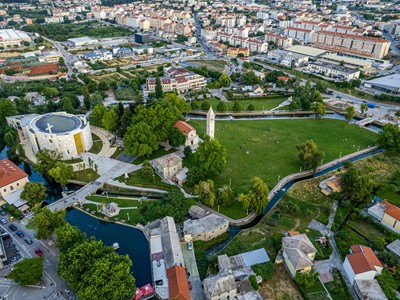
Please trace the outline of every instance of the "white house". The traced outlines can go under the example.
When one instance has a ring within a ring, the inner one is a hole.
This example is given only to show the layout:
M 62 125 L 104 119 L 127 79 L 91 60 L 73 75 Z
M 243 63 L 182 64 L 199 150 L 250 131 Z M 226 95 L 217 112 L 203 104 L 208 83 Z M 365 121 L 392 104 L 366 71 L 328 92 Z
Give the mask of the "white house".
M 374 279 L 376 275 L 381 273 L 383 266 L 370 247 L 365 246 L 361 245 L 353 245 L 350 250 L 350 254 L 347 255 L 343 264 L 346 274 L 351 284 L 353 284 L 355 280 L 370 280 Z

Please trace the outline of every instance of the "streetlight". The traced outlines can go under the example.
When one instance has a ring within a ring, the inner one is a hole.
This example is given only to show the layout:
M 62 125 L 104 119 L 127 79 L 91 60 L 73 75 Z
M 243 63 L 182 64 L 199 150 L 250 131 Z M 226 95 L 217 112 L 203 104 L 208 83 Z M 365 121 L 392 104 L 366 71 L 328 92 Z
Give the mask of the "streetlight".
M 339 159 L 342 155 L 342 152 L 340 152 Z
M 155 184 L 155 174 L 153 172 L 153 184 Z

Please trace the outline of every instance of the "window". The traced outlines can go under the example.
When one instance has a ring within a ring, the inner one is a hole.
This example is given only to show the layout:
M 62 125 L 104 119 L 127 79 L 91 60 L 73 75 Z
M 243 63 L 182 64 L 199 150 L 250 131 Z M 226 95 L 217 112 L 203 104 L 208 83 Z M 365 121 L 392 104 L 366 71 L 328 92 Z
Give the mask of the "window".
M 49 139 L 49 142 L 52 143 L 53 143 L 52 139 Z
M 19 183 L 15 184 L 18 186 L 19 186 Z
M 4 187 L 3 192 L 6 192 L 8 190 L 5 188 Z

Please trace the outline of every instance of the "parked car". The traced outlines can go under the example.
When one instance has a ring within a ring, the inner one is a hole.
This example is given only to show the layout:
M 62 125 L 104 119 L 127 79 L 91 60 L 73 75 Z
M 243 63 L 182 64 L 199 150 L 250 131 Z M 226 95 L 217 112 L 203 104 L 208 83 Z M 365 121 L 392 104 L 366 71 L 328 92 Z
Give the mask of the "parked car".
M 24 233 L 20 230 L 19 229 L 16 233 L 20 238 L 24 237 Z
M 7 212 L 3 210 L 1 212 L 0 210 L 0 215 L 5 216 L 7 215 Z
M 8 227 L 13 231 L 17 231 L 18 230 L 16 226 L 13 224 L 12 224 Z
M 37 247 L 34 251 L 37 256 L 41 257 L 43 254 L 43 252 L 38 248 Z
M 15 219 L 15 217 L 11 216 L 9 218 L 10 221 L 14 221 Z
M 1 219 L 0 221 L 2 224 L 6 224 L 7 222 L 7 220 L 5 219 Z
M 190 240 L 187 244 L 187 248 L 188 250 L 192 250 L 193 248 L 193 244 Z
M 33 240 L 28 236 L 24 238 L 24 241 L 29 245 L 33 244 Z

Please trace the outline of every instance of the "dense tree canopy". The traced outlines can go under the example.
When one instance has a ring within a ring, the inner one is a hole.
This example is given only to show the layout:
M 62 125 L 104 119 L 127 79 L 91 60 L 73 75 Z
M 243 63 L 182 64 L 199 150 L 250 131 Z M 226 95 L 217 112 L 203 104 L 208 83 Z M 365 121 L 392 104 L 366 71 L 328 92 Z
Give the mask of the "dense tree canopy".
M 209 180 L 205 181 L 201 181 L 195 188 L 195 192 L 199 197 L 200 201 L 206 205 L 212 208 L 215 207 L 216 203 L 216 197 L 214 183 L 210 178 Z
M 346 112 L 345 116 L 347 121 L 350 122 L 351 122 L 351 120 L 355 117 L 356 113 L 354 106 L 349 106 L 347 107 L 346 108 Z
M 82 232 L 76 227 L 66 222 L 62 227 L 58 227 L 55 231 L 56 237 L 56 245 L 58 249 L 62 252 L 67 251 L 77 245 L 84 242 L 86 239 L 86 235 Z
M 218 175 L 220 174 L 227 163 L 226 156 L 227 154 L 226 149 L 216 138 L 212 139 L 208 136 L 206 136 L 203 142 L 199 143 L 198 149 L 194 155 L 194 158 L 196 166 L 201 169 L 204 174 L 208 177 Z
M 346 194 L 347 198 L 356 202 L 365 202 L 370 200 L 371 193 L 373 187 L 372 182 L 368 176 L 368 174 L 361 174 L 360 170 L 355 166 L 351 165 L 342 176 L 342 182 L 344 191 Z
M 298 152 L 298 156 L 301 162 L 304 169 L 312 169 L 315 171 L 321 163 L 325 155 L 322 151 L 318 149 L 317 145 L 315 144 L 313 140 L 309 140 L 304 143 L 304 144 L 297 146 Z
M 13 265 L 13 269 L 7 276 L 7 278 L 12 279 L 17 283 L 24 286 L 37 284 L 42 278 L 44 258 L 43 256 L 38 258 L 26 258 L 19 262 Z
M 37 162 L 34 166 L 34 170 L 46 175 L 48 174 L 48 171 L 56 166 L 57 162 L 61 160 L 61 155 L 56 152 L 56 151 L 45 150 L 41 150 L 36 154 Z
M 380 132 L 378 137 L 378 141 L 377 141 L 379 146 L 387 150 L 399 151 L 400 149 L 400 137 L 399 126 L 395 124 L 388 123 L 383 127 L 381 132 Z
M 73 178 L 74 175 L 73 166 L 64 162 L 57 162 L 53 168 L 52 168 L 48 171 L 48 175 L 57 182 L 64 186 L 65 185 L 66 185 L 71 178 Z
M 251 180 L 251 186 L 250 190 L 248 194 L 239 194 L 239 201 L 242 202 L 243 209 L 249 209 L 253 210 L 257 214 L 261 214 L 268 202 L 268 196 L 269 192 L 268 187 L 261 178 L 257 177 L 253 177 Z
M 149 205 L 142 207 L 141 211 L 146 222 L 155 220 L 166 216 L 170 216 L 174 218 L 176 222 L 182 222 L 187 214 L 189 209 L 190 205 L 186 199 L 181 191 L 174 189 L 171 190 L 163 197 L 161 201 L 152 201 Z
M 82 285 L 78 291 L 77 295 L 79 299 L 85 300 L 102 299 L 116 300 L 127 299 L 131 299 L 135 292 L 135 280 L 131 274 L 130 269 L 132 262 L 127 255 L 121 256 L 112 251 L 112 253 L 100 258 L 96 260 L 92 266 L 84 276 L 83 278 Z
M 27 200 L 30 204 L 32 206 L 36 204 L 41 204 L 46 197 L 46 188 L 43 182 L 27 182 L 24 187 L 24 189 L 21 194 L 21 199 Z
M 51 212 L 48 207 L 42 207 L 37 206 L 33 208 L 34 216 L 28 220 L 27 227 L 36 231 L 35 237 L 39 239 L 45 239 L 49 238 L 53 234 L 56 229 L 65 225 L 65 220 L 66 210 L 56 210 L 55 212 Z

